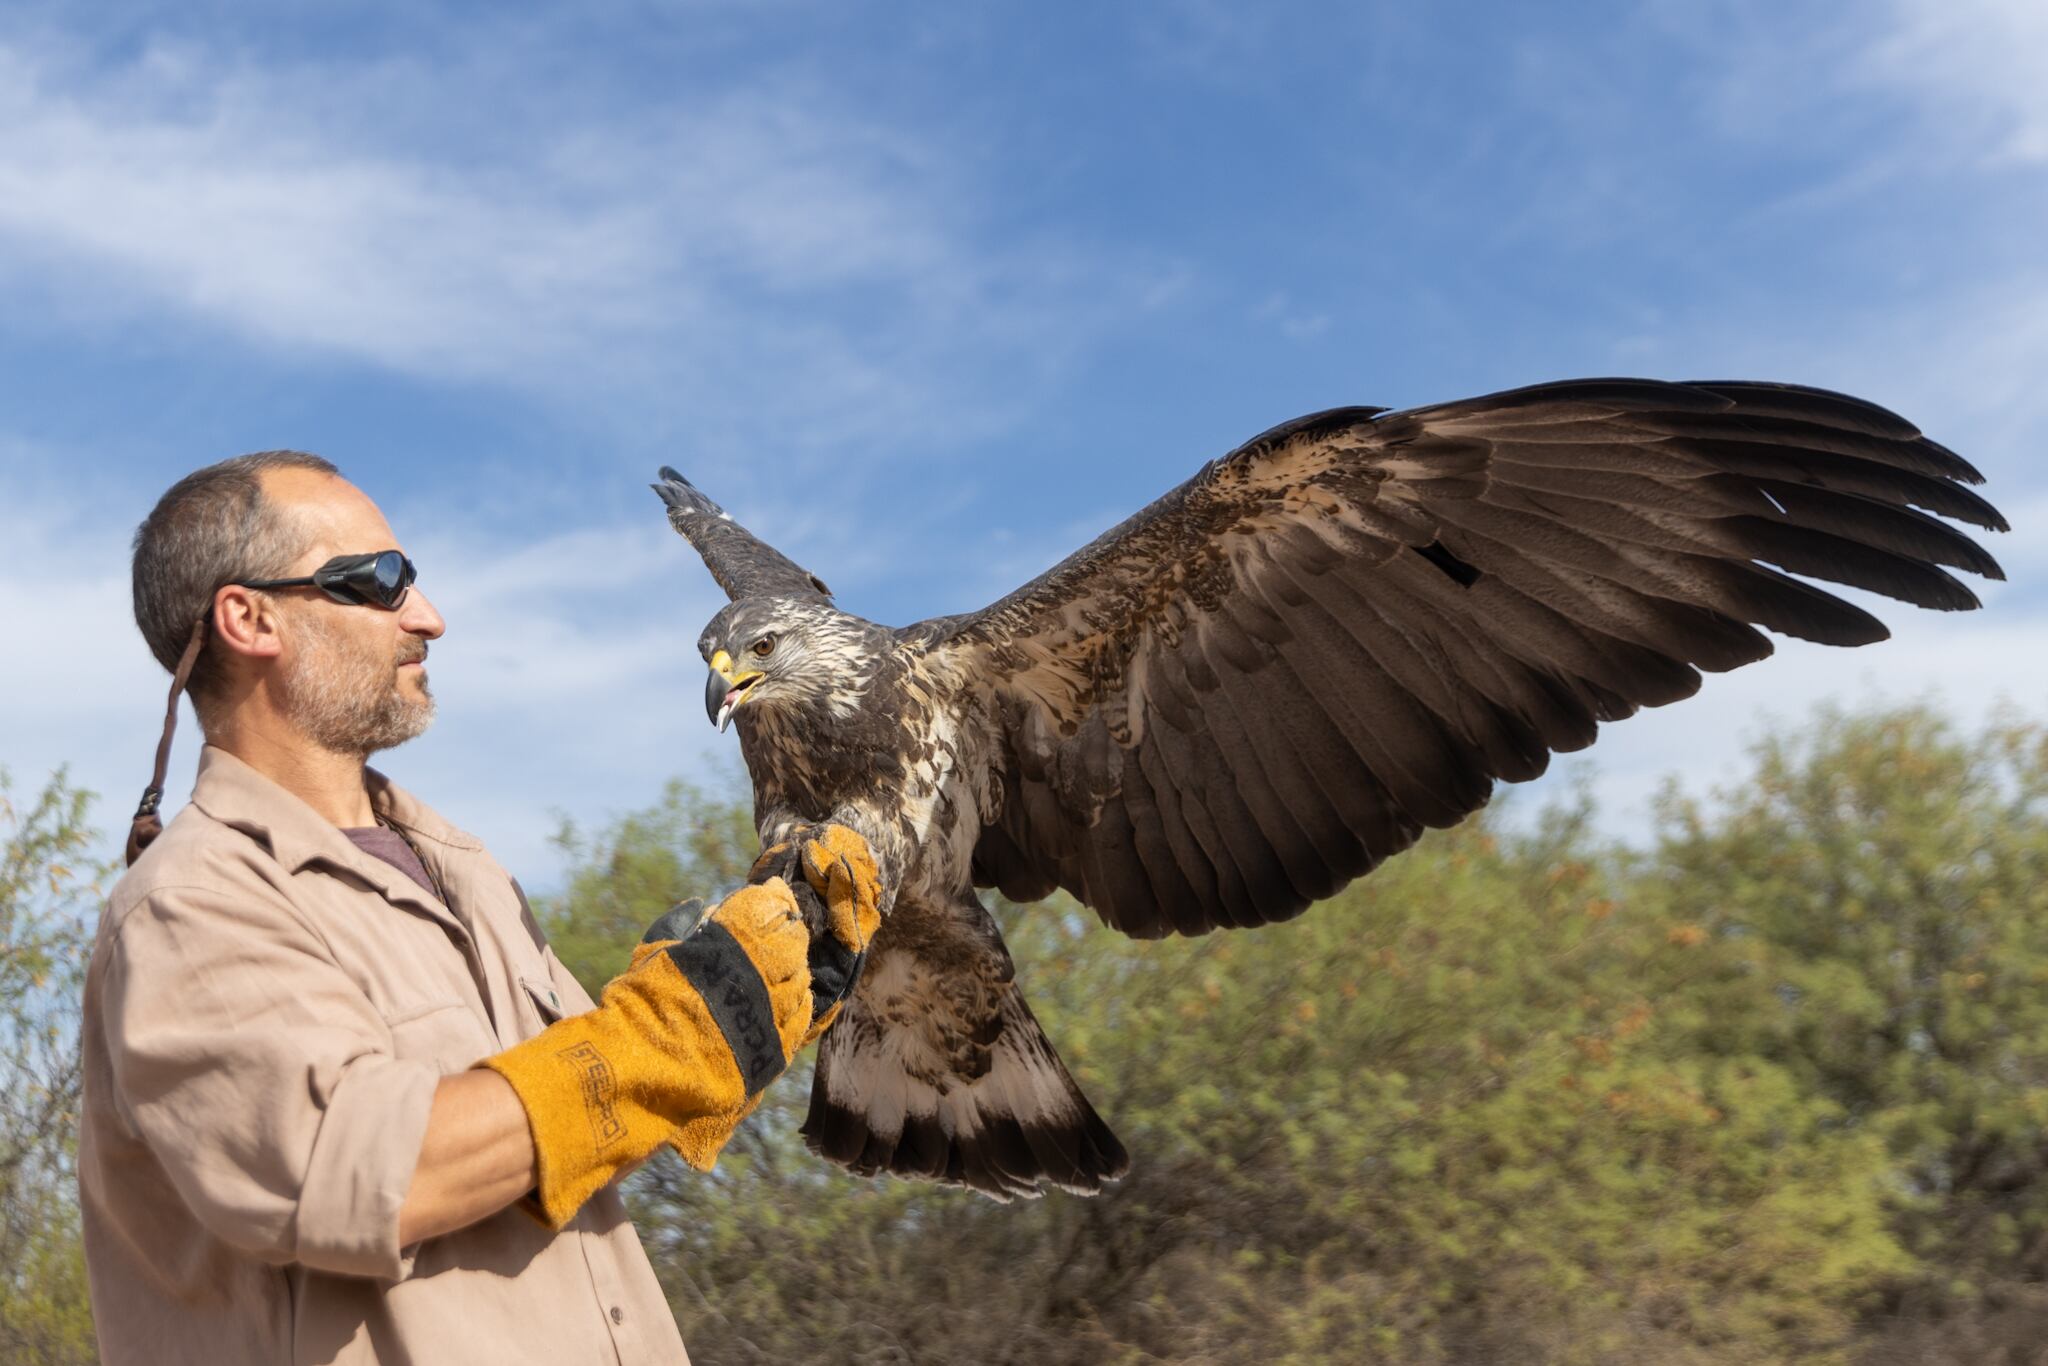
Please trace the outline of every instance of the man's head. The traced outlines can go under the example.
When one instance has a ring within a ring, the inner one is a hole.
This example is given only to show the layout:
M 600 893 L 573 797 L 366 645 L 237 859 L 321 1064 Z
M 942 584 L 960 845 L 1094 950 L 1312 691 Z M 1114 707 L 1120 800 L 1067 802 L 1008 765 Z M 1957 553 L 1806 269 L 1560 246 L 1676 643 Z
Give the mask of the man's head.
M 434 710 L 422 662 L 444 625 L 429 601 L 414 587 L 395 610 L 337 602 L 316 587 L 249 589 L 250 581 L 304 577 L 334 557 L 398 548 L 398 542 L 375 505 L 322 458 L 298 452 L 276 451 L 238 457 L 196 472 L 172 486 L 136 533 L 133 564 L 134 606 L 138 624 L 158 661 L 173 670 L 202 616 L 210 622 L 190 685 L 196 712 L 210 735 L 252 725 L 281 730 L 329 752 L 364 757 L 415 737 L 430 724 Z

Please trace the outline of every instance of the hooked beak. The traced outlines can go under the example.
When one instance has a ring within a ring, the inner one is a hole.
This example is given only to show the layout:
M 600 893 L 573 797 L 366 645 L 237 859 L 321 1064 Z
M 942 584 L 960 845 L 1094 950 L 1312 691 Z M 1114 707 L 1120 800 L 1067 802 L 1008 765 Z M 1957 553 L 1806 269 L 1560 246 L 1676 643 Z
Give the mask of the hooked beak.
M 710 662 L 711 672 L 707 679 L 705 696 L 707 715 L 715 726 L 722 732 L 726 729 L 735 710 L 764 675 L 757 670 L 735 676 L 730 655 L 722 650 L 715 653 Z

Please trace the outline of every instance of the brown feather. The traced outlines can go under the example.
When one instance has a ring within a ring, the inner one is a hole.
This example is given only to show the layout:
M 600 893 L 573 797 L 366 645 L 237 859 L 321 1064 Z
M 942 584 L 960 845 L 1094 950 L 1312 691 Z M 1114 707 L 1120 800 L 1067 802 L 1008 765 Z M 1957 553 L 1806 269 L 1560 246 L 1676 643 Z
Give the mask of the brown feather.
M 1264 433 L 989 610 L 921 629 L 932 658 L 989 696 L 1008 727 L 993 758 L 1009 796 L 975 863 L 1012 895 L 1057 883 L 1092 904 L 1111 925 L 1140 936 L 1282 919 L 1412 842 L 1421 827 L 1451 824 L 1487 801 L 1495 781 L 1541 774 L 1550 753 L 1590 744 L 1598 724 L 1692 695 L 1705 672 L 1737 668 L 1772 652 L 1762 628 L 1840 645 L 1883 638 L 1874 617 L 1794 575 L 1853 585 L 1934 609 L 1968 609 L 1978 601 L 1946 568 L 1999 577 L 1993 557 L 1930 512 L 2002 529 L 1997 512 L 1965 488 L 1979 473 L 1896 415 L 1864 401 L 1799 386 L 1608 379 L 1560 383 L 1396 413 L 1356 408 L 1309 415 Z

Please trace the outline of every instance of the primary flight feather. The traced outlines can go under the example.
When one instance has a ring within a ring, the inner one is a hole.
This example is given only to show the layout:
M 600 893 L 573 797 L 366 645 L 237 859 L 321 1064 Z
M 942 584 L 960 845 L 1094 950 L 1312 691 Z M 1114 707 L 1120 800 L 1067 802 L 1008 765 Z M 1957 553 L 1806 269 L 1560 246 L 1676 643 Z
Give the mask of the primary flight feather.
M 731 600 L 701 636 L 712 719 L 738 727 L 764 843 L 827 817 L 853 825 L 872 845 L 893 898 L 847 1011 L 821 1042 L 806 1136 L 814 1151 L 865 1176 L 886 1172 L 968 1185 L 1003 1199 L 1051 1184 L 1090 1193 L 1128 1168 L 1125 1151 L 1074 1083 L 1027 1006 L 977 885 L 1029 902 L 1062 887 L 1121 932 L 1147 938 L 1283 921 L 1487 801 L 1496 781 L 1535 778 L 1553 754 L 1590 745 L 1600 723 L 1692 695 L 1701 677 L 1770 655 L 1769 631 L 1840 646 L 1885 639 L 1882 623 L 1803 578 L 1842 583 L 1944 611 L 1980 605 L 1949 568 L 2001 579 L 1996 561 L 1941 518 L 2004 531 L 1971 466 L 1891 412 L 1837 393 L 1779 384 L 1602 379 L 1555 383 L 1418 409 L 1343 408 L 1301 418 L 1254 438 L 1028 585 L 980 612 L 891 629 L 837 611 L 825 583 L 751 535 L 671 469 L 654 488 Z

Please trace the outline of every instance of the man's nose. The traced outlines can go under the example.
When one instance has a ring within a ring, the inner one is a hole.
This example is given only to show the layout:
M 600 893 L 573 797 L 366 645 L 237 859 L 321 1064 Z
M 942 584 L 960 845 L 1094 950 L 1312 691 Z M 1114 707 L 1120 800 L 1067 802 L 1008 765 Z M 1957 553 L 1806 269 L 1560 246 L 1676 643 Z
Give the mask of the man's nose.
M 430 640 L 439 638 L 445 633 L 445 622 L 429 598 L 416 585 L 411 588 L 399 610 L 399 624 L 404 631 Z

